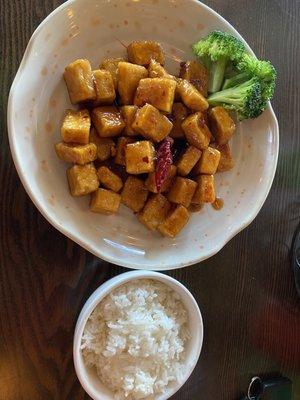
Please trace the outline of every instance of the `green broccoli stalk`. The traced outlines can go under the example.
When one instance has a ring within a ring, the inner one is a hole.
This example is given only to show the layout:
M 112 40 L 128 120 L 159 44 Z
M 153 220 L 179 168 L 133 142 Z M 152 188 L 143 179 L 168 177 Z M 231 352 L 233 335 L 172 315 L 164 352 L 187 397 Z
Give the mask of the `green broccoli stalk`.
M 211 106 L 222 106 L 227 109 L 231 110 L 235 112 L 238 120 L 258 117 L 266 107 L 266 103 L 262 99 L 262 91 L 261 86 L 257 78 L 251 78 L 251 79 L 236 86 L 223 90 L 210 95 L 207 100 Z
M 276 76 L 276 71 L 272 64 L 268 61 L 259 60 L 256 58 L 248 54 L 244 54 L 240 61 L 236 66 L 236 74 L 225 80 L 222 89 L 227 89 L 235 86 L 241 83 L 245 82 L 255 76 L 259 81 L 262 89 L 262 97 L 265 102 L 269 101 L 272 97 L 274 92 Z
M 223 83 L 225 71 L 228 67 L 230 63 L 238 63 L 242 57 L 245 51 L 245 45 L 238 39 L 230 34 L 219 31 L 212 31 L 207 37 L 202 39 L 193 45 L 193 51 L 197 57 L 199 57 L 208 70 L 209 74 L 208 92 L 213 93 L 219 91 Z
M 229 78 L 226 78 L 222 87 L 222 91 L 223 90 L 233 87 L 242 83 L 250 79 L 250 77 L 248 73 L 243 72 L 241 73 L 237 73 Z

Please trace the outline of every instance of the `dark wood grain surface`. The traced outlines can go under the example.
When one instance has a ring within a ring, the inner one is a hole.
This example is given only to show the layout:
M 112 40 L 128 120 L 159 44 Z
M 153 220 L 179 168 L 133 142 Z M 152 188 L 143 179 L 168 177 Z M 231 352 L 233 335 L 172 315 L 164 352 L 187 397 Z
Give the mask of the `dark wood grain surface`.
M 289 252 L 294 232 L 300 220 L 300 100 L 300 0 L 210 0 L 205 2 L 219 12 L 235 26 L 259 56 L 271 59 L 278 71 L 278 84 L 273 105 L 278 116 L 281 132 L 281 145 L 278 169 L 270 195 L 255 221 L 234 239 L 217 255 L 199 265 L 169 273 L 184 283 L 194 294 L 202 310 L 205 328 L 203 350 L 197 367 L 187 384 L 174 396 L 174 400 L 237 400 L 254 374 L 282 373 L 294 381 L 294 400 L 300 400 L 300 309 L 289 259 Z M 88 399 L 76 378 L 72 360 L 72 342 L 74 327 L 79 311 L 87 298 L 101 283 L 124 270 L 98 259 L 85 251 L 54 229 L 41 215 L 29 199 L 19 180 L 11 158 L 6 131 L 6 111 L 8 92 L 29 38 L 36 27 L 62 1 L 54 0 L 0 0 L 0 83 L 1 87 L 0 172 L 1 189 L 0 194 L 0 400 L 75 400 Z

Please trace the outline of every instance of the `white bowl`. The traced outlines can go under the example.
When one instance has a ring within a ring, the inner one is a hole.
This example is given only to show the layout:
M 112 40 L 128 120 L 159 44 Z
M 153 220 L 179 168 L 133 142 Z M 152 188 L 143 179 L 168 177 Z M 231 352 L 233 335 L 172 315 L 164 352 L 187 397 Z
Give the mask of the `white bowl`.
M 217 252 L 235 235 L 248 225 L 256 216 L 268 195 L 276 169 L 279 143 L 278 124 L 271 106 L 257 119 L 241 123 L 232 142 L 232 147 L 236 165 L 234 169 L 226 173 L 218 174 L 216 181 L 217 193 L 224 201 L 224 208 L 218 212 L 207 206 L 199 213 L 194 214 L 186 227 L 174 241 L 149 232 L 137 219 L 130 210 L 122 206 L 119 214 L 114 216 L 96 215 L 88 211 L 89 198 L 71 198 L 65 175 L 66 165 L 57 159 L 53 145 L 60 140 L 59 128 L 64 111 L 70 104 L 62 75 L 65 65 L 79 57 L 90 59 L 95 69 L 105 56 L 125 56 L 125 49 L 122 43 L 128 44 L 135 39 L 154 39 L 162 43 L 168 57 L 167 66 L 173 73 L 178 72 L 178 62 L 192 57 L 190 45 L 213 29 L 220 29 L 234 34 L 243 40 L 230 24 L 208 7 L 196 0 L 73 0 L 66 2 L 45 19 L 32 36 L 10 92 L 8 111 L 9 140 L 14 161 L 20 177 L 31 199 L 48 221 L 63 233 L 97 256 L 110 262 L 132 268 L 162 270 L 182 267 L 204 260 Z
M 141 279 L 152 279 L 160 281 L 170 287 L 181 296 L 181 299 L 188 312 L 191 337 L 187 343 L 184 375 L 182 381 L 177 384 L 172 386 L 163 394 L 155 397 L 155 400 L 166 400 L 178 391 L 182 385 L 186 382 L 196 365 L 200 355 L 203 339 L 203 326 L 202 317 L 196 301 L 186 287 L 176 280 L 166 275 L 160 273 L 148 271 L 131 271 L 117 276 L 106 282 L 97 289 L 86 302 L 79 316 L 75 329 L 73 349 L 73 355 L 75 368 L 79 381 L 87 393 L 95 400 L 114 400 L 113 395 L 101 382 L 97 376 L 95 369 L 86 367 L 83 360 L 82 353 L 80 349 L 82 335 L 87 321 L 90 315 L 95 308 L 103 299 L 108 294 L 117 287 L 130 281 Z

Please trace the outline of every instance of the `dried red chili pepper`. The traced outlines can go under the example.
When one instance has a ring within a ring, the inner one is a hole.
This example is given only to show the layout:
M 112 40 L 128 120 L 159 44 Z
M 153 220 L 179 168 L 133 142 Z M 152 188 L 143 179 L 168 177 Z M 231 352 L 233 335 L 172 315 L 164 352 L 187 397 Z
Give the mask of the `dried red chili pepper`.
M 173 163 L 173 158 L 171 148 L 174 142 L 172 138 L 167 137 L 160 145 L 157 151 L 157 158 L 155 175 L 156 187 L 158 192 L 160 192 L 161 188 L 162 188 L 163 184 L 167 178 L 170 170 L 170 168 Z

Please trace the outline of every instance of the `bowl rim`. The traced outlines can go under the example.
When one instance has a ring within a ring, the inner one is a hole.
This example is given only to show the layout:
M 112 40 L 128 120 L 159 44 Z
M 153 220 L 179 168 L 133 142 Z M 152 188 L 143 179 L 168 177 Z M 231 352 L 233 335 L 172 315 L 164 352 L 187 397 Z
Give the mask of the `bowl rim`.
M 159 281 L 170 287 L 176 292 L 180 294 L 182 299 L 184 295 L 189 300 L 192 308 L 189 312 L 190 315 L 192 311 L 194 318 L 199 322 L 193 327 L 192 336 L 196 337 L 196 350 L 192 350 L 193 358 L 193 363 L 189 366 L 189 370 L 183 381 L 176 384 L 170 393 L 165 398 L 162 393 L 159 397 L 160 400 L 166 400 L 177 392 L 187 381 L 197 365 L 201 352 L 203 343 L 204 333 L 203 321 L 201 312 L 197 302 L 192 293 L 179 281 L 165 274 L 153 271 L 143 270 L 136 270 L 120 274 L 110 279 L 99 286 L 89 297 L 82 308 L 77 320 L 74 333 L 73 344 L 73 361 L 77 377 L 85 391 L 95 400 L 101 400 L 101 393 L 95 391 L 87 382 L 83 372 L 85 367 L 81 359 L 81 352 L 80 347 L 82 335 L 87 321 L 89 317 L 97 305 L 113 290 L 131 281 L 143 279 L 151 279 Z
M 127 262 L 110 253 L 104 248 L 97 248 L 73 234 L 71 230 L 59 224 L 55 217 L 44 207 L 42 202 L 38 200 L 30 186 L 30 183 L 22 169 L 21 162 L 17 157 L 16 148 L 16 134 L 14 126 L 14 106 L 15 88 L 22 75 L 24 67 L 31 53 L 36 38 L 43 27 L 57 14 L 72 4 L 81 0 L 68 0 L 52 11 L 38 26 L 33 33 L 28 43 L 19 67 L 12 84 L 9 94 L 7 112 L 7 124 L 9 144 L 13 160 L 21 182 L 30 198 L 39 211 L 49 223 L 66 236 L 97 257 L 102 259 L 110 263 L 133 269 L 140 269 L 138 261 Z M 267 109 L 270 113 L 270 117 L 274 126 L 273 130 L 277 145 L 272 171 L 270 172 L 268 184 L 264 188 L 264 195 L 261 201 L 256 204 L 256 208 L 244 218 L 242 223 L 210 249 L 207 253 L 198 255 L 184 262 L 174 262 L 173 258 L 169 258 L 170 261 L 160 265 L 157 270 L 169 270 L 186 267 L 203 261 L 215 255 L 235 236 L 248 226 L 257 216 L 266 200 L 272 186 L 278 163 L 279 147 L 279 127 L 277 118 L 270 102 L 269 101 Z M 250 54 L 255 55 L 252 49 L 231 23 L 211 8 L 197 0 L 189 0 L 189 1 L 202 7 L 234 32 L 242 40 Z M 156 270 L 157 264 L 155 261 L 147 265 L 148 270 Z

